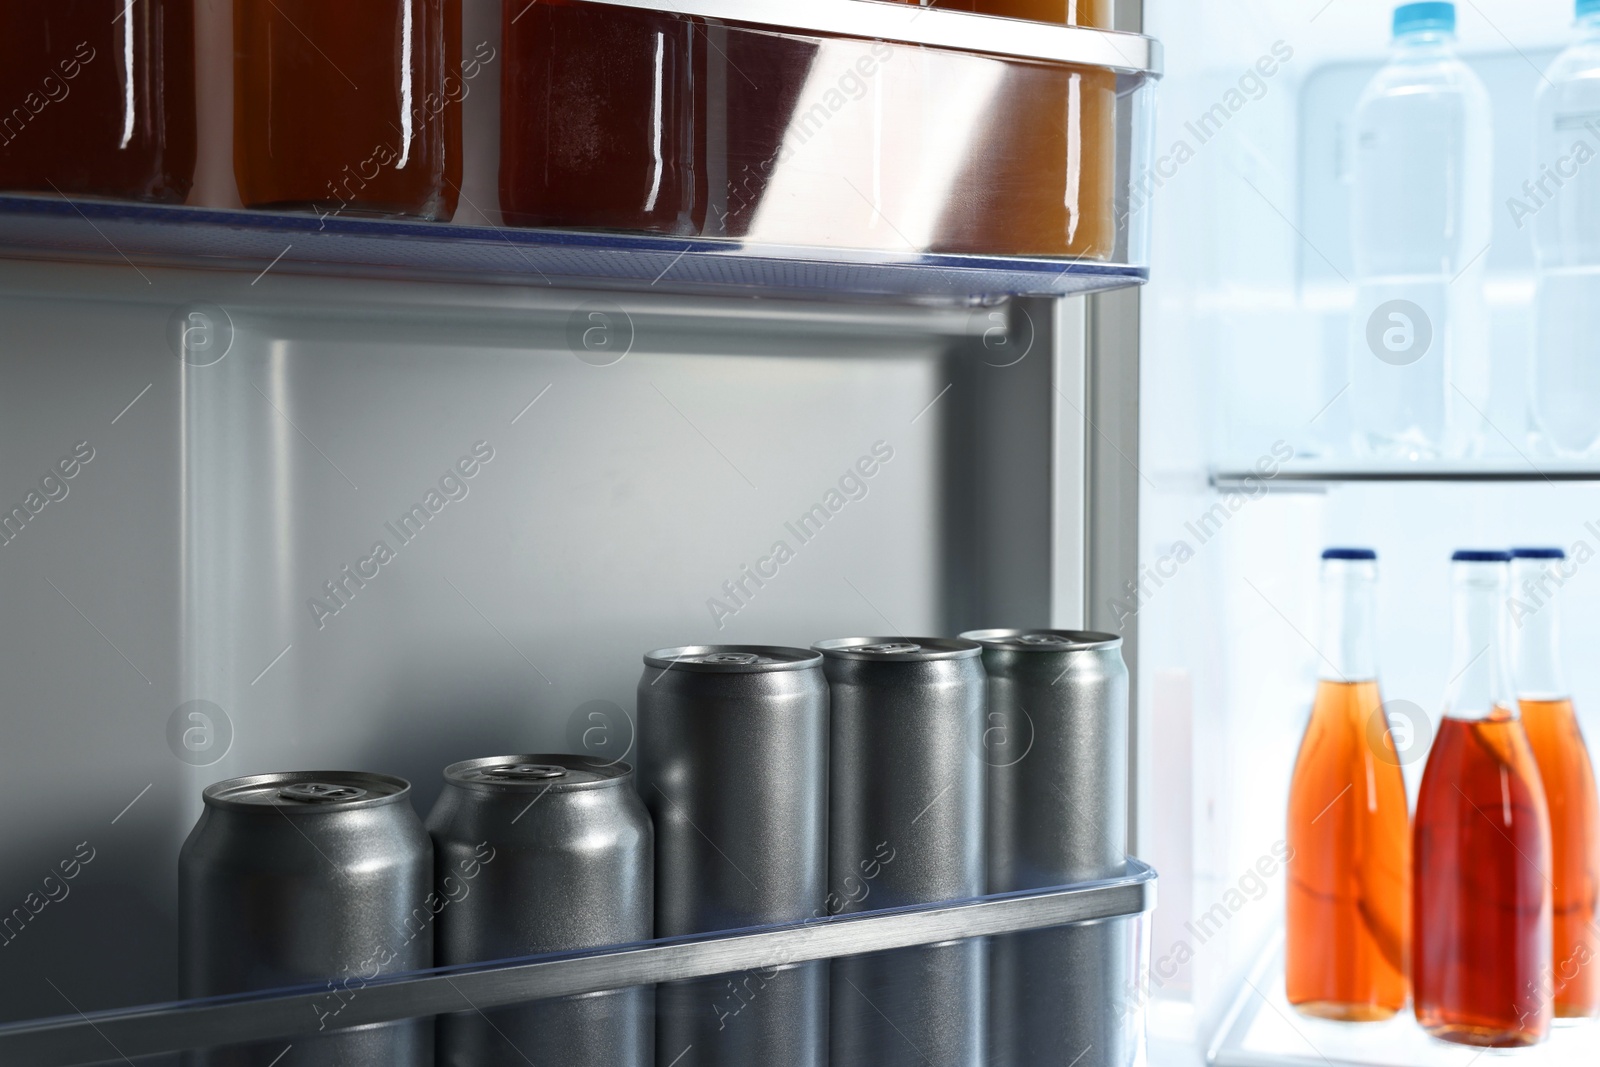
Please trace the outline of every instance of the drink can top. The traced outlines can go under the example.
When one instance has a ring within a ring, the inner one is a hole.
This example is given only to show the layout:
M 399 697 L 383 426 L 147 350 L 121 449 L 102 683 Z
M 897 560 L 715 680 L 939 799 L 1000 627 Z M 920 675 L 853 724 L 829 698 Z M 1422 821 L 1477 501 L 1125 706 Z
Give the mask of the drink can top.
M 402 778 L 378 773 L 353 771 L 297 771 L 246 776 L 216 783 L 204 789 L 203 800 L 207 806 L 242 811 L 278 810 L 287 814 L 328 812 L 375 806 L 398 801 L 409 793 L 410 784 Z
M 805 649 L 777 646 L 739 645 L 692 645 L 646 652 L 644 659 L 646 665 L 664 670 L 685 671 L 700 673 L 756 673 L 814 668 L 821 664 L 821 656 Z
M 563 791 L 601 786 L 631 778 L 633 771 L 629 764 L 621 762 L 605 762 L 581 755 L 565 754 L 522 754 L 473 759 L 450 764 L 444 771 L 445 783 L 495 791 Z
M 961 637 L 977 642 L 986 649 L 1021 652 L 1057 653 L 1091 651 L 1120 648 L 1123 640 L 1121 636 L 1104 632 L 1042 629 L 989 629 L 964 632 Z
M 910 637 L 883 637 L 879 636 L 823 640 L 815 643 L 813 648 L 825 656 L 873 662 L 920 662 L 971 658 L 981 655 L 982 646 L 964 638 Z

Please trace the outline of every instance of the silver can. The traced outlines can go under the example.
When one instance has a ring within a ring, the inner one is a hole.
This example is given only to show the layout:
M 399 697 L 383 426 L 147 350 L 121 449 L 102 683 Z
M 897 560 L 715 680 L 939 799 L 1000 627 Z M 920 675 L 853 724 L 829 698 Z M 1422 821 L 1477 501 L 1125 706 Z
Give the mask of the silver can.
M 203 793 L 204 812 L 181 849 L 179 865 L 180 979 L 182 996 L 203 997 L 326 982 L 329 994 L 312 1008 L 325 1028 L 337 1028 L 339 1013 L 375 978 L 432 966 L 434 936 L 431 919 L 432 845 L 410 802 L 410 786 L 404 779 L 366 772 L 312 771 L 267 774 L 233 779 L 210 786 Z M 407 1020 L 288 1040 L 237 1045 L 185 1054 L 190 1067 L 268 1067 L 292 1044 L 296 1067 L 428 1067 L 434 1059 L 432 1020 Z
M 872 637 L 819 641 L 831 690 L 830 911 L 844 913 L 976 897 L 984 892 L 985 865 L 983 832 L 985 679 L 979 644 L 961 639 Z M 975 1067 L 983 1062 L 986 1007 L 986 945 L 979 938 L 834 960 L 831 987 L 831 1051 L 833 1064 L 933 1067 Z
M 1128 798 L 1128 676 L 1118 635 L 1074 630 L 978 630 L 962 635 L 982 644 L 990 683 L 985 752 L 989 764 L 988 891 L 995 893 L 1034 889 L 1119 876 L 1125 871 Z M 1082 1063 L 1122 1067 L 1138 1062 L 1142 1045 L 1142 1013 L 1124 1002 L 1137 979 L 1136 922 L 1112 920 L 995 938 L 991 944 L 991 1067 L 1070 1064 L 1079 1053 L 1093 1049 Z
M 457 762 L 444 770 L 445 787 L 425 823 L 434 843 L 435 895 L 447 902 L 436 919 L 435 960 L 445 966 L 646 941 L 653 929 L 653 836 L 649 817 L 636 792 L 630 765 L 571 755 L 515 755 Z M 477 1012 L 473 1010 L 439 1017 L 439 1067 L 525 1067 L 525 1063 L 559 1063 L 576 1067 L 646 1067 L 653 1059 L 653 989 L 646 986 Z
M 690 646 L 649 652 L 638 688 L 639 790 L 654 819 L 656 852 L 656 936 L 664 937 L 811 919 L 826 915 L 828 689 L 818 654 L 801 649 L 766 646 Z M 816 962 L 795 964 L 774 960 L 772 965 L 736 975 L 663 985 L 658 991 L 657 1063 L 662 1067 L 818 1067 L 826 1061 L 826 966 Z

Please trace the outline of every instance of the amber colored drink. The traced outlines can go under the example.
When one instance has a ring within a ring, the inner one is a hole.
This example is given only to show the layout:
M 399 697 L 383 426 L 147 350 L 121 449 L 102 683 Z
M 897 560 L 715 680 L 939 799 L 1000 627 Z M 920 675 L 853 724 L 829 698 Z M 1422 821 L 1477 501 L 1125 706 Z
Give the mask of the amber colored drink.
M 1372 730 L 1373 717 L 1382 715 L 1377 681 L 1320 681 L 1291 784 L 1287 838 L 1293 860 L 1288 864 L 1286 971 L 1288 1001 L 1304 1014 L 1350 1022 L 1388 1019 L 1405 1005 L 1408 989 L 1405 960 L 1410 920 L 1410 833 L 1405 786 L 1392 739 L 1386 729 Z
M 966 9 L 985 14 L 1070 25 L 1107 29 L 1112 28 L 1112 0 L 964 0 Z
M 1537 986 L 1546 980 L 1551 964 L 1550 823 L 1538 770 L 1528 738 L 1514 712 L 1497 706 L 1486 720 L 1441 718 L 1419 795 L 1415 827 L 1413 982 L 1416 1016 L 1420 1025 L 1433 1036 L 1468 1044 L 1498 1047 L 1528 1046 L 1544 1039 L 1550 1023 L 1550 1000 Z
M 0 106 L 9 109 L 0 114 L 0 190 L 50 193 L 177 203 L 186 199 L 193 182 L 196 156 L 195 66 L 193 0 L 142 0 L 129 6 L 122 0 L 20 0 L 0 5 Z
M 503 219 L 513 225 L 651 231 L 674 234 L 699 234 L 706 221 L 706 44 L 705 31 L 689 19 L 664 12 L 554 0 L 505 0 L 503 7 L 504 68 L 502 74 L 500 194 Z
M 1549 986 L 1554 998 L 1554 1014 L 1557 1019 L 1583 1019 L 1600 1013 L 1600 846 L 1600 808 L 1591 761 L 1570 699 L 1543 700 L 1519 699 L 1523 723 L 1544 787 L 1550 816 L 1552 844 L 1553 952 Z
M 934 250 L 947 253 L 1032 255 L 1105 260 L 1115 251 L 1115 157 L 1116 83 L 1114 73 L 1049 64 L 1009 63 L 995 97 L 989 136 L 959 176 L 934 242 Z
M 235 84 L 234 174 L 245 207 L 315 210 L 321 213 L 449 219 L 456 209 L 461 175 L 461 100 L 468 89 L 461 73 L 461 0 L 234 0 Z

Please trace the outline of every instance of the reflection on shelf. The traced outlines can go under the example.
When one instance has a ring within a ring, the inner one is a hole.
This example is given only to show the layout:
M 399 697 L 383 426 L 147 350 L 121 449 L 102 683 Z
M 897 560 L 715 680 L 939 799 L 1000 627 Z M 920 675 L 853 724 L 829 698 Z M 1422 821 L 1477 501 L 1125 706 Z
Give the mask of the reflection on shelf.
M 1419 482 L 1526 483 L 1600 482 L 1600 461 L 1559 460 L 1536 457 L 1515 457 L 1468 461 L 1446 460 L 1412 461 L 1341 459 L 1337 458 L 1294 460 L 1278 465 L 1274 474 L 1245 467 L 1217 467 L 1210 472 L 1211 487 L 1223 492 L 1321 492 L 1341 483 Z
M 1408 1008 L 1382 1023 L 1345 1024 L 1304 1017 L 1289 1007 L 1285 995 L 1281 936 L 1249 978 L 1208 1056 L 1212 1067 L 1466 1067 L 1483 1056 L 1486 1050 L 1434 1040 L 1422 1031 Z M 1594 1063 L 1596 1046 L 1600 1044 L 1600 1022 L 1553 1028 L 1548 1041 L 1528 1049 L 1491 1053 L 1498 1062 L 1513 1060 L 1528 1067 L 1588 1067 Z
M 1140 284 L 1149 276 L 1145 267 L 1082 260 L 855 250 L 750 243 L 738 240 L 419 223 L 374 219 L 191 208 L 40 197 L 0 196 L 0 256 L 239 270 L 456 280 L 695 293 L 897 296 L 967 300 L 1015 295 L 1067 295 Z

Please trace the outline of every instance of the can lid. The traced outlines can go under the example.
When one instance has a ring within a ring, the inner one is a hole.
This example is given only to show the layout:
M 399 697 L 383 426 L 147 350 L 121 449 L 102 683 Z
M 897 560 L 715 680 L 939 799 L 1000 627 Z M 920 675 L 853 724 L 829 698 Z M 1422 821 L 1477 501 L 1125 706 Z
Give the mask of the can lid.
M 443 772 L 446 783 L 491 788 L 497 791 L 560 791 L 599 786 L 628 779 L 633 775 L 632 767 L 624 762 L 601 761 L 588 756 L 568 754 L 520 754 L 473 759 L 450 764 Z
M 1122 636 L 1103 632 L 1043 629 L 987 629 L 963 632 L 962 637 L 977 642 L 987 649 L 1026 652 L 1049 653 L 1079 652 L 1119 648 L 1122 643 Z
M 287 813 L 301 812 L 318 813 L 385 804 L 399 800 L 409 792 L 410 786 L 405 779 L 377 773 L 350 771 L 298 771 L 246 776 L 216 783 L 203 790 L 203 802 L 210 806 L 239 810 L 275 809 Z
M 703 673 L 752 673 L 813 668 L 820 665 L 821 657 L 814 652 L 799 648 L 751 645 L 692 645 L 647 652 L 644 657 L 646 665 L 664 670 L 678 670 Z
M 972 658 L 981 655 L 982 647 L 975 642 L 964 638 L 910 637 L 884 637 L 880 636 L 822 640 L 815 643 L 812 648 L 826 656 L 863 661 L 918 662 Z

